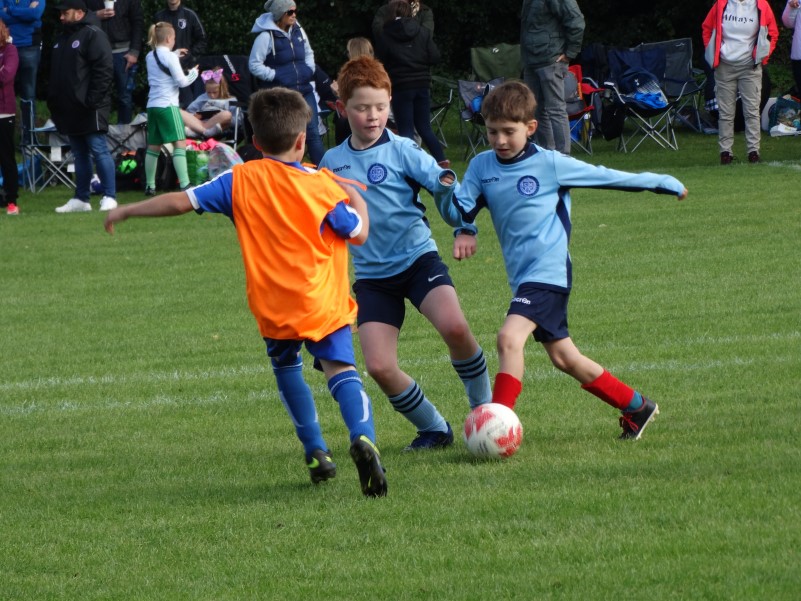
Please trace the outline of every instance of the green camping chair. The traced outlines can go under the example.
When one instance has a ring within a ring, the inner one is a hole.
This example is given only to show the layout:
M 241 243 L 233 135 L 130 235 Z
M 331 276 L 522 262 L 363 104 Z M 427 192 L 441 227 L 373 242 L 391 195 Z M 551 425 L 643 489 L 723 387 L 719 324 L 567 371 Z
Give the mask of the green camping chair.
M 523 70 L 519 44 L 500 43 L 492 46 L 471 48 L 470 55 L 473 80 L 487 82 L 500 77 L 507 79 L 521 79 Z

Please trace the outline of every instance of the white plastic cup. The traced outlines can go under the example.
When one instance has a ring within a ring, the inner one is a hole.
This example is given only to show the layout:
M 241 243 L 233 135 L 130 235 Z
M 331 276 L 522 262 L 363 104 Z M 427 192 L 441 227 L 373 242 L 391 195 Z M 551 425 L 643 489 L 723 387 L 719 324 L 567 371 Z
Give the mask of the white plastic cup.
M 104 0 L 104 5 L 105 9 L 109 10 L 113 10 L 114 8 L 115 0 Z

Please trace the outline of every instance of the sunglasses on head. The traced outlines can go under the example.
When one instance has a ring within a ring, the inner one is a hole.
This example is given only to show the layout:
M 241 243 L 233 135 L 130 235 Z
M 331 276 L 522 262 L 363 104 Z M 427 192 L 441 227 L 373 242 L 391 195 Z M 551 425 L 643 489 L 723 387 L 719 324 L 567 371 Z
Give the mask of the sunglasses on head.
M 285 15 L 290 16 L 295 16 L 297 12 L 297 10 L 296 9 L 293 9 L 286 11 Z

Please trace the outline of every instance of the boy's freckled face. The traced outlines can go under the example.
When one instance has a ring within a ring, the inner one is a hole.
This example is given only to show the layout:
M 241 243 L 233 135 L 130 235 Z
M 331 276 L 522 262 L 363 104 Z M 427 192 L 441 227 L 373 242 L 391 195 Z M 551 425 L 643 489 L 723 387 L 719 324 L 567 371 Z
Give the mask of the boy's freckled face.
M 528 138 L 533 134 L 536 129 L 536 121 L 533 120 L 527 123 L 515 121 L 499 120 L 488 120 L 486 123 L 487 137 L 490 145 L 498 157 L 502 159 L 510 159 L 516 157 L 529 143 Z
M 351 144 L 358 149 L 367 148 L 377 141 L 383 132 L 388 119 L 390 104 L 390 96 L 387 90 L 367 87 L 356 88 L 345 105 L 345 109 L 352 132 Z

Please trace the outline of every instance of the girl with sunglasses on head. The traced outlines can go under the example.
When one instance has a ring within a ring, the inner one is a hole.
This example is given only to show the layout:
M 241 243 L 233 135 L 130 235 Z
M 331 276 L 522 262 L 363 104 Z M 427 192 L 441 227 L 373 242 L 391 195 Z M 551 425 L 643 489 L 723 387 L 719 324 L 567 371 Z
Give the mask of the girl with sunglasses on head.
M 205 91 L 196 97 L 189 105 L 186 110 L 181 110 L 186 136 L 191 138 L 204 137 L 217 137 L 232 126 L 233 118 L 233 113 L 230 109 L 230 103 L 237 101 L 230 92 L 222 67 L 216 66 L 211 69 L 202 71 L 200 75 L 205 87 Z M 238 119 L 242 119 L 242 112 L 237 112 Z

